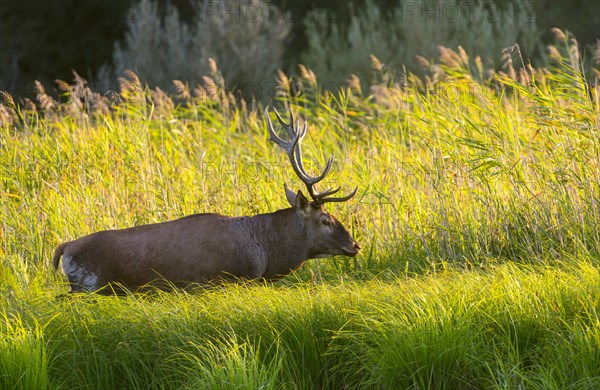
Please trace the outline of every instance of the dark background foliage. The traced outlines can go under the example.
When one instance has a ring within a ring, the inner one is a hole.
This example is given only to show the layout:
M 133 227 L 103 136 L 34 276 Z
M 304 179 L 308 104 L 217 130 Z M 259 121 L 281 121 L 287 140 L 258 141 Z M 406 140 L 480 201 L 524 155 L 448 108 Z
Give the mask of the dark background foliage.
M 73 80 L 72 70 L 89 80 L 93 80 L 101 66 L 110 62 L 115 43 L 123 38 L 128 18 L 135 17 L 128 12 L 134 0 L 107 1 L 103 0 L 39 0 L 9 1 L 1 0 L 0 5 L 0 88 L 16 96 L 34 96 L 32 80 L 38 80 L 47 85 L 56 79 Z M 550 41 L 550 27 L 558 27 L 571 31 L 583 46 L 593 43 L 600 38 L 600 4 L 594 0 L 533 0 L 529 3 L 533 6 L 537 15 L 537 24 L 544 41 Z M 284 66 L 291 67 L 297 64 L 301 53 L 308 47 L 303 20 L 312 10 L 319 9 L 326 13 L 328 20 L 341 26 L 347 23 L 353 9 L 357 11 L 366 4 L 364 0 L 350 2 L 338 0 L 273 0 L 271 4 L 289 13 L 292 29 L 286 49 Z M 185 22 L 193 19 L 195 10 L 192 0 L 170 0 L 178 10 L 180 17 Z M 397 5 L 398 1 L 374 0 L 383 11 L 390 10 Z M 496 0 L 499 5 L 507 4 L 509 0 Z

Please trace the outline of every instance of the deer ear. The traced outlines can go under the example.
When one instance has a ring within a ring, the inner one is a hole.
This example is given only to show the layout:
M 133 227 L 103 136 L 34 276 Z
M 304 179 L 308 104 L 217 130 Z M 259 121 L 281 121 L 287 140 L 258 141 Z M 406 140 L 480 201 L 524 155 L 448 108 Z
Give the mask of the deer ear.
M 299 211 L 300 211 L 304 212 L 309 206 L 309 202 L 308 200 L 300 190 L 299 189 L 295 197 L 295 203 L 294 207 Z
M 303 211 L 308 207 L 310 202 L 308 200 L 300 190 L 296 193 L 291 190 L 284 184 L 287 199 L 290 205 L 295 208 L 299 211 Z
M 287 185 L 284 184 L 285 191 L 286 193 L 286 197 L 291 207 L 295 207 L 297 194 L 288 188 Z

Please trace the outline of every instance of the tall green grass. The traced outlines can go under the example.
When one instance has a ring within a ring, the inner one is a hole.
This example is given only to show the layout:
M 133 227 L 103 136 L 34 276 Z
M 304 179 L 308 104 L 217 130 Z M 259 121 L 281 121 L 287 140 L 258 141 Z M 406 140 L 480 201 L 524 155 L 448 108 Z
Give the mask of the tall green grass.
M 178 98 L 145 89 L 132 73 L 123 81 L 116 105 L 102 99 L 82 105 L 75 88 L 66 91 L 60 103 L 40 90 L 37 110 L 12 104 L 8 95 L 0 113 L 0 261 L 0 388 L 298 388 L 592 388 L 600 386 L 599 288 L 600 110 L 598 86 L 582 76 L 575 42 L 565 35 L 553 51 L 554 69 L 507 68 L 491 75 L 463 51 L 442 50 L 440 64 L 431 64 L 432 76 L 423 80 L 411 75 L 397 79 L 373 58 L 377 81 L 367 93 L 356 80 L 336 92 L 323 91 L 311 71 L 301 66 L 304 94 L 299 98 L 285 98 L 286 75 L 280 74 L 277 106 L 291 106 L 310 123 L 305 149 L 307 168 L 317 170 L 331 153 L 337 157 L 329 183 L 360 187 L 352 201 L 330 206 L 364 248 L 360 257 L 311 260 L 300 271 L 276 284 L 233 284 L 195 293 L 133 294 L 122 298 L 85 295 L 54 299 L 67 290 L 63 276 L 52 272 L 49 262 L 57 244 L 95 231 L 162 221 L 200 212 L 246 215 L 286 208 L 282 183 L 300 188 L 280 150 L 268 140 L 260 106 L 237 101 L 214 80 L 192 91 L 181 82 Z
M 377 279 L 366 282 L 350 281 L 315 285 L 299 282 L 292 286 L 256 285 L 237 285 L 206 291 L 198 295 L 181 294 L 117 297 L 74 296 L 56 301 L 50 292 L 37 292 L 27 299 L 27 308 L 13 303 L 2 318 L 3 327 L 19 328 L 26 337 L 2 342 L 2 355 L 7 374 L 3 374 L 5 388 L 18 387 L 22 381 L 30 380 L 24 388 L 45 388 L 46 384 L 60 388 L 332 388 L 518 388 L 593 388 L 600 385 L 600 325 L 598 321 L 600 281 L 597 267 L 582 260 L 576 265 L 558 268 L 504 264 L 486 272 L 449 271 L 439 274 L 386 282 Z

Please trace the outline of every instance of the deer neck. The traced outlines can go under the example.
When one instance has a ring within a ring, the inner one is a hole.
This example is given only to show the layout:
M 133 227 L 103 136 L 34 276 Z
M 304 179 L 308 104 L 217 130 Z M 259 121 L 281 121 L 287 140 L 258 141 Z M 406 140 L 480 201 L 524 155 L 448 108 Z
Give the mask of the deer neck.
M 285 275 L 291 271 L 297 269 L 303 262 L 307 260 L 310 250 L 310 243 L 307 242 L 305 229 L 299 216 L 293 208 L 288 208 L 265 214 L 260 214 L 253 217 L 253 221 L 256 233 L 257 240 L 264 250 L 267 256 L 268 264 L 264 277 L 270 279 Z

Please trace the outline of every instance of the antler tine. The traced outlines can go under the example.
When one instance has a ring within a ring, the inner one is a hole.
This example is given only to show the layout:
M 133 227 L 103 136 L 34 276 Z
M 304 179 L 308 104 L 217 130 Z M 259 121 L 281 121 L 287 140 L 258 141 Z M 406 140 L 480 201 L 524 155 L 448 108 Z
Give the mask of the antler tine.
M 358 186 L 354 188 L 354 189 L 351 193 L 347 195 L 342 197 L 332 198 L 321 198 L 319 204 L 322 204 L 330 202 L 343 202 L 348 200 L 353 197 L 356 193 L 358 189 Z M 329 195 L 338 191 L 339 189 L 338 187 L 336 190 L 326 195 Z
M 306 171 L 303 165 L 302 157 L 301 142 L 307 132 L 307 123 L 305 119 L 304 124 L 304 125 L 301 131 L 300 132 L 300 136 L 295 149 L 295 154 L 294 156 L 297 164 L 299 168 L 302 172 L 306 173 Z M 299 122 L 296 128 L 297 130 L 299 127 Z M 293 113 L 290 109 L 291 115 L 293 115 Z
M 273 109 L 279 122 L 286 130 L 289 136 L 293 138 L 297 132 L 296 128 L 294 126 L 294 115 L 292 110 L 290 108 L 290 123 L 286 123 L 282 118 L 277 110 L 273 107 Z
M 321 174 L 319 176 L 311 178 L 311 180 L 313 184 L 317 183 L 325 178 L 329 172 L 332 166 L 334 159 L 332 155 L 327 162 L 325 167 Z
M 270 139 L 283 148 L 287 151 L 287 143 L 276 134 L 273 128 L 273 126 L 270 118 L 268 113 L 268 109 L 265 110 L 265 115 L 267 122 L 267 126 L 269 133 Z M 281 120 L 278 114 L 277 113 L 278 119 L 280 119 Z
M 334 189 L 332 188 L 328 188 L 327 190 L 319 192 L 318 196 L 321 198 L 337 193 L 341 188 L 339 185 L 338 187 Z

